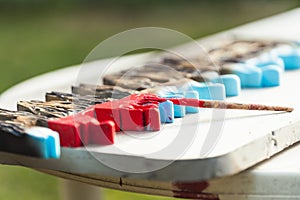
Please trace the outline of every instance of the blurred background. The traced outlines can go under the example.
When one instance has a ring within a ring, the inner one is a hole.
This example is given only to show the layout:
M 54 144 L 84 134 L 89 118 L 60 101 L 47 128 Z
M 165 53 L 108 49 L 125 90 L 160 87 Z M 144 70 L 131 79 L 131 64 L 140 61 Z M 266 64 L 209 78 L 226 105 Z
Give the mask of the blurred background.
M 0 93 L 18 83 L 31 77 L 53 70 L 72 65 L 81 63 L 90 51 L 103 40 L 113 35 L 125 30 L 138 27 L 151 26 L 165 27 L 179 31 L 195 39 L 234 27 L 238 25 L 289 10 L 300 6 L 300 0 L 204 0 L 198 1 L 192 0 L 188 1 L 178 0 L 167 1 L 149 0 L 130 0 L 126 1 L 118 0 L 105 1 L 87 0 L 0 0 Z M 57 178 L 28 169 L 17 167 L 0 166 L 0 199 L 19 200 L 50 200 L 59 198 L 59 182 Z M 113 200 L 118 199 L 168 199 L 170 198 L 158 197 L 122 192 L 105 189 L 103 193 L 103 199 Z

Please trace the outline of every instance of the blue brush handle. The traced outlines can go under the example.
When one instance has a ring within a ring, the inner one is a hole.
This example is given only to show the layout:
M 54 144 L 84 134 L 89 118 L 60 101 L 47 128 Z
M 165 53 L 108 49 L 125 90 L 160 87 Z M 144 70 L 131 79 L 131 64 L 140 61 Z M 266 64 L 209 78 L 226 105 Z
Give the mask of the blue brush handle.
M 32 127 L 25 130 L 25 131 L 31 139 L 33 146 L 34 144 L 37 148 L 38 146 L 41 153 L 42 157 L 46 159 L 51 158 L 59 158 L 60 156 L 60 142 L 58 133 L 47 128 L 41 127 Z

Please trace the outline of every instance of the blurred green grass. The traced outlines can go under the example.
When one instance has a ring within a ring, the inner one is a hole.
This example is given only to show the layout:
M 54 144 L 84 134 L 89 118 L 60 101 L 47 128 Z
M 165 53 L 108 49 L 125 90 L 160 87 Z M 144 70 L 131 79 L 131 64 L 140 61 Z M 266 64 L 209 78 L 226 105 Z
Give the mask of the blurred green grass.
M 81 63 L 90 51 L 101 41 L 114 34 L 132 28 L 147 26 L 156 26 L 174 29 L 195 38 L 207 35 L 267 16 L 294 8 L 300 5 L 299 0 L 287 0 L 283 1 L 277 0 L 225 1 L 218 0 L 206 1 L 168 1 L 104 1 L 100 3 L 96 1 L 82 1 L 78 0 L 73 2 L 67 1 L 36 1 L 32 0 L 26 3 L 21 0 L 10 1 L 6 0 L 0 0 L 0 92 L 19 82 L 40 74 L 63 67 Z M 59 189 L 58 179 L 29 169 L 14 167 L 0 166 L 0 199 L 8 199 L 15 200 L 19 199 L 28 200 L 36 199 L 43 200 L 59 198 Z M 166 198 L 147 196 L 110 190 L 104 190 L 105 199 L 146 199 L 166 199 Z

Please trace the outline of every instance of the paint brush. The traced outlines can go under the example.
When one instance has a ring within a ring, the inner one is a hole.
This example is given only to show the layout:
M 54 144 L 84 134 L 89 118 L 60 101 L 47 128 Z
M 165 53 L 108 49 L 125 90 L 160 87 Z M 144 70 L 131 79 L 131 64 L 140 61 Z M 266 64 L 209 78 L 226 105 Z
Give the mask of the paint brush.
M 149 94 L 150 95 L 145 94 L 147 95 L 142 95 L 138 97 L 137 98 L 141 104 L 143 104 L 149 102 L 164 102 L 168 100 L 172 102 L 177 105 L 186 106 L 198 107 L 203 108 L 209 108 L 228 109 L 232 109 L 253 110 L 258 110 L 275 111 L 279 111 L 292 112 L 294 109 L 290 107 L 274 106 L 265 105 L 257 104 L 252 104 L 236 103 L 221 101 L 204 100 L 200 100 L 189 98 L 162 98 L 155 95 Z
M 27 112 L 11 111 L 3 109 L 0 109 L 0 150 L 6 152 L 41 158 L 45 159 L 54 158 L 60 158 L 60 142 L 59 138 L 58 133 L 48 128 L 39 126 L 45 124 L 45 119 L 41 116 L 36 116 L 31 114 Z

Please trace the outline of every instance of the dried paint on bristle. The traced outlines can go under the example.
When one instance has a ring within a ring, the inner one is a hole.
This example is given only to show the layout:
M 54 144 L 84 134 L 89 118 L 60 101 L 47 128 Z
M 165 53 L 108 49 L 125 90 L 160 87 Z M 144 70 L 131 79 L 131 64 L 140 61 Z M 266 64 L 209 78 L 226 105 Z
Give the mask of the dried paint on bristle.
M 2 109 L 0 109 L 0 121 L 10 122 L 15 123 L 21 124 L 27 127 L 36 126 L 46 126 L 47 122 L 47 118 L 43 116 L 39 115 L 35 115 L 29 112 L 23 111 L 13 111 Z
M 106 85 L 97 85 L 85 84 L 81 84 L 78 86 L 73 86 L 72 88 L 72 92 L 79 95 L 83 96 L 90 95 L 94 96 L 96 98 L 104 99 L 111 98 L 116 99 L 120 99 L 130 95 L 136 93 L 136 91 L 119 87 L 118 86 Z

